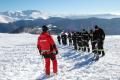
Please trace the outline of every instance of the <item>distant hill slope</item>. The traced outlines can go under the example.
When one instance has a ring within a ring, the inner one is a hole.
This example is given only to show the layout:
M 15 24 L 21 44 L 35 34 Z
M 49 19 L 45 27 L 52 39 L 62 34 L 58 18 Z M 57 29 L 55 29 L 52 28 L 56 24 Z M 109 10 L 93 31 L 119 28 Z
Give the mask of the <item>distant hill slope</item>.
M 34 28 L 39 26 L 40 28 L 43 25 L 47 25 L 51 24 L 55 26 L 57 26 L 58 31 L 64 30 L 67 31 L 79 31 L 85 28 L 87 30 L 88 30 L 92 29 L 94 25 L 98 25 L 104 29 L 107 35 L 108 34 L 112 34 L 116 35 L 120 34 L 120 15 L 112 14 L 102 14 L 86 15 L 62 15 L 52 14 L 45 12 L 37 10 L 27 10 L 23 11 L 14 11 L 14 12 L 12 11 L 0 12 L 0 32 L 3 33 L 18 32 L 15 30 L 22 30 L 21 28 L 23 27 L 25 28 L 26 26 L 28 30 L 28 27 L 34 27 Z M 22 32 L 24 32 L 24 28 L 23 31 L 19 31 Z M 56 29 L 55 32 L 57 31 Z
M 26 27 L 30 26 L 35 27 L 39 26 L 40 27 L 45 24 L 47 25 L 50 24 L 57 26 L 59 29 L 63 30 L 67 30 L 71 31 L 75 30 L 79 31 L 85 28 L 87 30 L 89 30 L 93 28 L 93 26 L 97 24 L 98 25 L 104 29 L 107 35 L 108 34 L 113 34 L 115 35 L 120 34 L 120 18 L 107 19 L 95 18 L 79 19 L 73 19 L 75 20 L 66 18 L 55 17 L 51 17 L 53 18 L 45 19 L 47 20 L 43 19 L 27 20 L 21 20 L 11 23 L 0 23 L 0 32 L 7 32 L 5 33 L 11 32 L 15 30 L 20 28 L 21 27 Z

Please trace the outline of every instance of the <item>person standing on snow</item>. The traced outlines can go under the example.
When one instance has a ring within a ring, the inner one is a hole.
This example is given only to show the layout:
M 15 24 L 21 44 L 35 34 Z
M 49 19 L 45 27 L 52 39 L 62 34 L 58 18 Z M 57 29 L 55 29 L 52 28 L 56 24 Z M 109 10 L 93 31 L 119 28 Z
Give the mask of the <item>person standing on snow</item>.
M 90 52 L 89 43 L 90 38 L 89 37 L 89 33 L 84 29 L 83 28 L 82 37 L 83 43 L 83 47 L 84 53 L 86 51 Z
M 72 37 L 74 49 L 77 50 L 77 36 L 76 32 L 73 32 Z
M 57 39 L 60 46 L 61 44 L 61 38 L 59 34 L 57 37 Z
M 61 35 L 62 43 L 65 47 L 67 44 L 67 36 L 64 31 Z
M 81 32 L 77 32 L 77 40 L 78 50 L 80 51 L 81 50 L 82 51 L 83 44 L 82 41 L 82 33 Z
M 94 31 L 91 29 L 89 33 L 91 44 L 92 48 L 91 50 L 94 54 L 95 46 L 96 42 L 94 38 Z
M 69 46 L 72 45 L 72 35 L 70 31 L 68 34 Z
M 96 24 L 95 27 L 94 36 L 96 37 L 97 43 L 98 53 L 101 54 L 101 52 L 103 57 L 105 54 L 103 47 L 105 37 L 105 33 L 104 33 L 103 29 L 99 28 Z
M 96 24 L 94 28 L 95 28 L 95 30 L 93 34 L 93 42 L 92 46 L 93 48 L 93 52 L 95 55 L 94 56 L 94 60 L 99 60 L 99 56 L 102 52 L 102 56 L 106 55 L 105 54 L 103 47 L 105 37 L 105 33 L 104 33 L 103 29 L 99 28 Z
M 58 53 L 58 51 L 56 47 L 55 43 L 53 39 L 50 35 L 48 31 L 48 27 L 45 25 L 43 26 L 42 27 L 42 31 L 43 31 L 38 38 L 37 47 L 40 53 L 40 55 L 42 55 L 44 57 L 45 61 L 45 67 L 46 77 L 50 77 L 50 60 L 52 60 L 53 66 L 53 72 L 56 76 L 58 70 L 57 67 L 56 53 L 57 55 Z

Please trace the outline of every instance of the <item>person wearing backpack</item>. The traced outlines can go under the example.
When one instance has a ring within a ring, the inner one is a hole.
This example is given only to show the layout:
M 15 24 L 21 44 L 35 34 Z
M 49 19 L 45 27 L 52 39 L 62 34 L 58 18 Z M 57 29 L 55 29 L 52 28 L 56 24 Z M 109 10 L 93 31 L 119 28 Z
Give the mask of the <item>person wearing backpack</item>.
M 52 60 L 53 66 L 53 72 L 56 76 L 57 74 L 57 69 L 58 71 L 57 67 L 57 63 L 56 54 L 58 54 L 58 51 L 55 43 L 53 39 L 49 33 L 48 31 L 48 27 L 45 25 L 43 26 L 42 27 L 42 32 L 38 38 L 37 47 L 40 53 L 40 56 L 41 54 L 44 58 L 45 60 L 45 69 L 46 77 L 50 77 L 50 60 Z

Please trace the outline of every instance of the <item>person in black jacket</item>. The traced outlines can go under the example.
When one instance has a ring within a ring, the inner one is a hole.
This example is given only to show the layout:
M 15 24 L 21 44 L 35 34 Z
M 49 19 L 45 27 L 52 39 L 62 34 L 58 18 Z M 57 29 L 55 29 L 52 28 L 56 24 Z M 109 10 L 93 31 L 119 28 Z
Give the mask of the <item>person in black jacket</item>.
M 62 43 L 64 46 L 67 45 L 67 35 L 63 32 L 61 35 Z
M 82 39 L 83 43 L 84 51 L 86 51 L 90 52 L 89 43 L 89 38 L 90 40 L 89 35 L 89 34 L 84 28 L 82 33 L 83 39 L 82 37 L 83 41 Z
M 82 37 L 82 33 L 81 32 L 77 32 L 77 41 L 78 49 L 79 51 L 83 51 L 83 48 L 82 50 L 83 46 Z
M 106 55 L 105 54 L 103 47 L 105 37 L 105 33 L 104 33 L 103 29 L 99 28 L 96 24 L 95 26 L 95 30 L 93 36 L 94 34 L 94 40 L 98 41 L 97 42 L 97 49 L 99 50 L 97 50 L 100 55 L 102 52 L 102 56 Z
M 95 43 L 96 44 L 94 40 L 94 34 L 93 36 L 94 32 L 92 29 L 91 29 L 89 33 L 91 45 L 92 47 L 92 49 L 91 49 L 94 54 L 95 47 Z
M 72 37 L 74 49 L 77 50 L 77 36 L 76 32 L 73 32 Z
M 57 39 L 59 44 L 61 44 L 61 38 L 59 34 L 57 37 Z
M 72 35 L 70 31 L 68 34 L 69 45 L 72 45 Z

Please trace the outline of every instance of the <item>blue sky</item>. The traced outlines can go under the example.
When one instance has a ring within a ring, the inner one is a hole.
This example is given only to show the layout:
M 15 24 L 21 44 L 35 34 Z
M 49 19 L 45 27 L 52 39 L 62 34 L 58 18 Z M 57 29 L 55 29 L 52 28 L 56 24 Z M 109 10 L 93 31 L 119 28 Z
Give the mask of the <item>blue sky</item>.
M 0 0 L 0 12 L 5 11 L 16 11 L 20 10 L 18 11 L 25 10 L 38 10 L 45 11 L 50 13 L 65 14 L 94 14 L 109 13 L 120 13 L 120 0 Z

